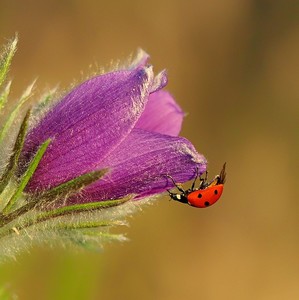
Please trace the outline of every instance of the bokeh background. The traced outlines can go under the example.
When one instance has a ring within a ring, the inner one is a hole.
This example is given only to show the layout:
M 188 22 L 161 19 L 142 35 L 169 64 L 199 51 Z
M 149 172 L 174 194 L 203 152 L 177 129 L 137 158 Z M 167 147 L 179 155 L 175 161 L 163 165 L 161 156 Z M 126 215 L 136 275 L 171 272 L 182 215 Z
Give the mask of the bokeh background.
M 1 44 L 18 32 L 20 37 L 19 50 L 15 58 L 10 75 L 14 79 L 13 96 L 17 97 L 30 82 L 38 76 L 38 86 L 41 92 L 47 87 L 59 85 L 63 89 L 75 80 L 79 80 L 97 66 L 109 66 L 111 60 L 124 59 L 140 46 L 150 54 L 156 71 L 167 68 L 169 75 L 169 89 L 188 115 L 185 121 L 182 134 L 192 141 L 198 150 L 208 158 L 210 174 L 217 174 L 225 160 L 227 163 L 228 180 L 221 201 L 209 209 L 201 210 L 170 201 L 165 196 L 130 219 L 131 228 L 124 229 L 131 241 L 123 244 L 109 244 L 99 253 L 74 253 L 64 249 L 37 248 L 20 256 L 17 262 L 6 263 L 0 267 L 0 286 L 4 286 L 23 300 L 82 299 L 161 299 L 165 300 L 188 299 L 245 299 L 299 299 L 299 199 L 298 194 L 299 66 L 299 2 L 290 0 L 213 0 L 91 1 L 66 0 L 40 1 L 0 0 L 0 38 Z

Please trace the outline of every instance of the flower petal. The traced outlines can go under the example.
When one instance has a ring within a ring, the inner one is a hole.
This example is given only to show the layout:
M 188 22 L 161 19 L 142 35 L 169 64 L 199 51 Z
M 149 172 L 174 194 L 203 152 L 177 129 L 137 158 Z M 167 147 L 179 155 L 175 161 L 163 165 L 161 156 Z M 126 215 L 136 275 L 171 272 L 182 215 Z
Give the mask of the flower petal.
M 138 49 L 138 51 L 134 59 L 128 67 L 128 69 L 135 69 L 146 66 L 150 57 L 144 50 L 140 49 Z M 159 74 L 155 76 L 154 80 L 150 89 L 150 93 L 152 93 L 159 90 L 163 88 L 167 85 L 168 81 L 167 72 L 166 70 L 162 70 Z
M 151 88 L 150 92 L 153 93 L 163 88 L 167 85 L 168 81 L 167 72 L 168 71 L 164 70 L 159 73 L 159 74 L 155 76 L 153 84 Z
M 100 164 L 98 168 L 102 168 L 109 167 L 112 171 L 99 181 L 89 186 L 79 195 L 68 200 L 68 204 L 82 202 L 90 202 L 108 199 L 116 199 L 129 194 L 137 194 L 137 198 L 164 191 L 168 187 L 173 187 L 172 182 L 164 175 L 171 175 L 176 182 L 185 182 L 194 178 L 197 166 L 200 174 L 206 171 L 206 160 L 202 155 L 198 154 L 190 142 L 184 138 L 167 136 L 162 134 L 149 132 L 139 129 L 133 129 L 129 136 L 118 146 L 113 153 L 106 157 L 104 164 Z
M 147 102 L 150 88 L 153 80 L 153 74 L 151 66 L 128 71 L 119 71 L 95 77 L 81 84 L 64 97 L 27 136 L 24 149 L 26 159 L 34 153 L 36 148 L 45 140 L 49 138 L 53 139 L 39 166 L 29 184 L 28 190 L 48 188 L 92 170 L 129 134 L 143 111 Z
M 174 136 L 178 135 L 181 129 L 184 113 L 175 101 L 168 91 L 160 90 L 150 95 L 149 100 L 143 113 L 139 119 L 136 125 L 137 128 L 145 129 L 145 130 L 157 132 Z
M 134 60 L 130 63 L 129 68 L 130 69 L 134 69 L 145 66 L 148 62 L 149 58 L 150 57 L 148 53 L 147 53 L 142 49 L 139 48 L 135 57 Z

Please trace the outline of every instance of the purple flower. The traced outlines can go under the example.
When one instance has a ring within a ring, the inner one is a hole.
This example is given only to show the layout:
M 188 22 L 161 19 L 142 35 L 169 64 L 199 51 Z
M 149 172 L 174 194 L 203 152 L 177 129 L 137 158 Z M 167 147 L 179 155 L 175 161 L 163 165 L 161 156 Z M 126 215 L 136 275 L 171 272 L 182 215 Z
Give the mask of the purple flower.
M 137 61 L 128 68 L 97 76 L 90 79 L 77 86 L 52 107 L 46 115 L 40 119 L 27 135 L 23 149 L 22 160 L 24 165 L 30 161 L 41 144 L 50 137 L 52 140 L 38 167 L 29 182 L 26 191 L 32 193 L 44 191 L 91 171 L 108 168 L 109 172 L 101 179 L 85 188 L 83 192 L 68 199 L 66 204 L 92 202 L 109 199 L 115 199 L 123 197 L 129 194 L 134 194 L 139 198 L 162 192 L 173 185 L 165 175 L 170 175 L 178 182 L 185 182 L 195 177 L 197 167 L 201 175 L 206 169 L 206 160 L 202 155 L 197 153 L 192 144 L 184 138 L 178 137 L 184 114 L 169 93 L 163 89 L 167 83 L 167 78 L 165 70 L 155 77 L 152 66 L 147 65 L 148 56 L 144 52 Z

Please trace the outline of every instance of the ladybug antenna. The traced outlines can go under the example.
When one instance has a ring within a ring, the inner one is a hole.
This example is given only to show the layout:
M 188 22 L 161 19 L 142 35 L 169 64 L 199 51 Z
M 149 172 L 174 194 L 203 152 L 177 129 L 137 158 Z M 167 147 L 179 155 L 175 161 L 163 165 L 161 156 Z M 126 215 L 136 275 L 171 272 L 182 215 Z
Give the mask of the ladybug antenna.
M 226 167 L 226 162 L 225 162 L 220 173 L 218 181 L 218 184 L 224 184 L 226 180 L 226 169 L 225 171 Z

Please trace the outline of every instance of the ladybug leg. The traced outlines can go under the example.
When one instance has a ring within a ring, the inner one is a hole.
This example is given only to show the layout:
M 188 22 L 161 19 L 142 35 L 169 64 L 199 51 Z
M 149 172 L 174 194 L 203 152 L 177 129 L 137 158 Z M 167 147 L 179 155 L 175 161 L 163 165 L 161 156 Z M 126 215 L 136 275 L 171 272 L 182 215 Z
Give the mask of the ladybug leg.
M 199 190 L 204 188 L 204 184 L 205 180 L 206 179 L 200 178 L 200 182 L 198 190 L 199 188 Z
M 205 175 L 204 182 L 206 182 L 208 178 L 208 170 L 206 170 Z
M 181 189 L 183 188 L 179 186 L 170 175 L 164 175 L 167 177 L 171 180 L 174 185 L 181 193 L 185 193 L 184 189 Z
M 191 187 L 191 191 L 194 191 L 195 184 L 197 179 L 198 179 L 199 175 L 198 167 L 196 167 L 196 175 L 193 182 Z
M 208 172 L 206 169 L 205 173 L 205 177 L 204 178 L 200 178 L 200 182 L 199 189 L 203 189 L 207 187 L 208 186 L 210 185 L 208 183 L 207 185 L 208 176 Z

